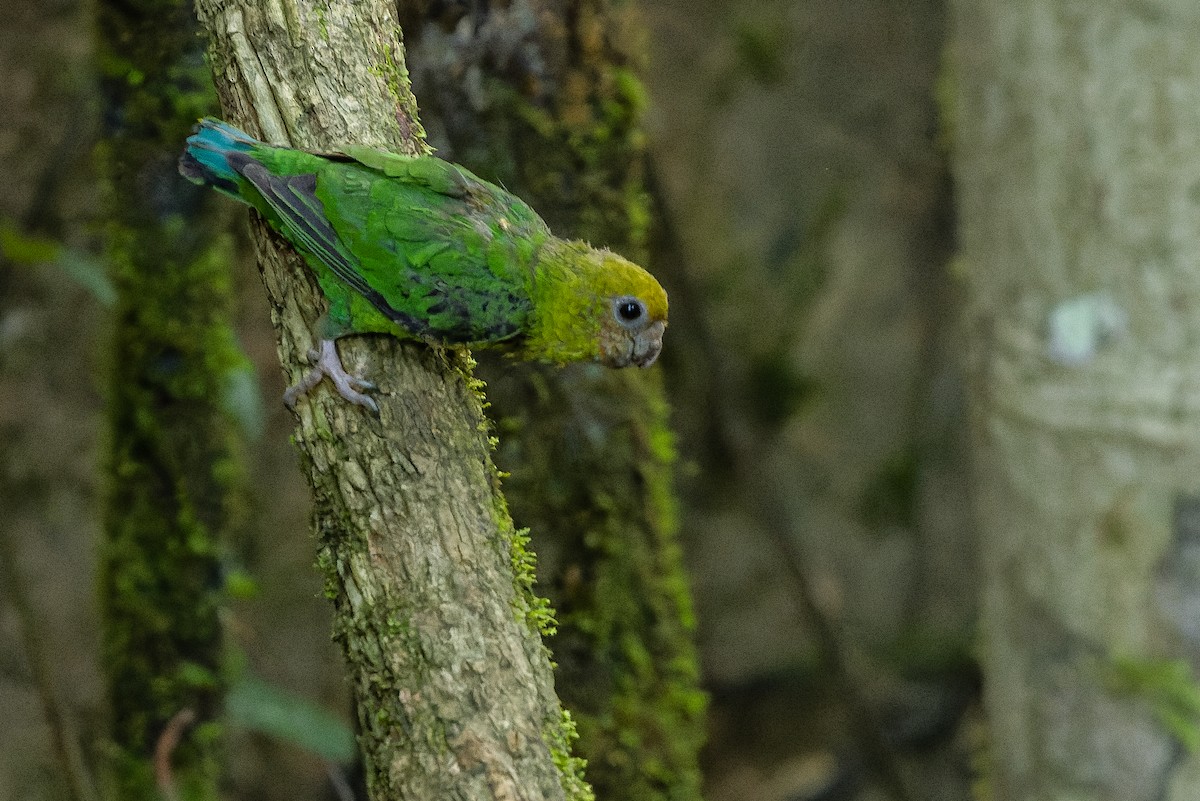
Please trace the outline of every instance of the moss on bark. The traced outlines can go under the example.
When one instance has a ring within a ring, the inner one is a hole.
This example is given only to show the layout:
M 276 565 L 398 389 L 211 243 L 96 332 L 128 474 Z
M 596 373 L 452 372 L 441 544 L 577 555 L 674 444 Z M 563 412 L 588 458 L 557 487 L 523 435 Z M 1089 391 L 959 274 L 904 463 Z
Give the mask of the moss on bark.
M 232 371 L 244 365 L 230 328 L 231 296 L 226 239 L 217 235 L 205 195 L 178 177 L 175 164 L 180 144 L 197 117 L 215 102 L 186 3 L 139 0 L 97 4 L 98 56 L 105 102 L 105 129 L 97 160 L 106 188 L 107 253 L 117 293 L 108 392 L 108 482 L 99 574 L 104 670 L 111 716 L 109 794 L 124 799 L 159 799 L 152 755 L 170 719 L 189 708 L 197 720 L 171 755 L 175 785 L 182 798 L 216 798 L 220 727 L 215 721 L 223 688 L 220 554 L 224 535 L 236 518 L 241 471 L 231 420 L 221 404 Z

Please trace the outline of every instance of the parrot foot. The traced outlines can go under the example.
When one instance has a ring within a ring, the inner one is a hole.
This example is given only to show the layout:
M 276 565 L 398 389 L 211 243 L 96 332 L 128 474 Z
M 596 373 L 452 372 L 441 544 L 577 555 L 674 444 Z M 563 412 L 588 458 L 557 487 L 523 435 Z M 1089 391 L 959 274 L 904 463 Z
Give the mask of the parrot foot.
M 369 381 L 347 373 L 342 364 L 334 340 L 322 338 L 318 349 L 309 352 L 309 357 L 314 365 L 300 381 L 286 390 L 283 399 L 288 408 L 292 409 L 300 396 L 305 394 L 315 387 L 324 377 L 328 377 L 334 384 L 338 392 L 345 400 L 364 407 L 377 416 L 379 412 L 377 403 L 363 392 L 375 389 L 375 385 Z

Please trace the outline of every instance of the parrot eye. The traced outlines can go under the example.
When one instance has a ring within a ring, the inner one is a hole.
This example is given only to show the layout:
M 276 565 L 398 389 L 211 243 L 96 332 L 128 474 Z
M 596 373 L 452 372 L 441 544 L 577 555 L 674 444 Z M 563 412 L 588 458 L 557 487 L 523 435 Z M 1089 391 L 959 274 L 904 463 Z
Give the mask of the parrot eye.
M 617 298 L 614 304 L 614 313 L 619 322 L 625 325 L 635 324 L 645 316 L 646 312 L 645 308 L 641 301 L 635 298 L 626 296 Z

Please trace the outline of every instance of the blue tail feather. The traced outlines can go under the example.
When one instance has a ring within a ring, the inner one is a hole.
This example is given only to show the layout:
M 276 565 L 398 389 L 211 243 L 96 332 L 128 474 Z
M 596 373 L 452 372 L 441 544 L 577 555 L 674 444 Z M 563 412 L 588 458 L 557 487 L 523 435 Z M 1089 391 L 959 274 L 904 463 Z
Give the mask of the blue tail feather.
M 207 185 L 238 198 L 242 178 L 229 157 L 235 154 L 247 154 L 262 144 L 244 132 L 222 121 L 211 118 L 204 118 L 197 125 L 193 134 L 187 140 L 187 146 L 179 161 L 179 172 L 194 183 Z M 233 159 L 239 163 L 244 163 L 245 159 Z

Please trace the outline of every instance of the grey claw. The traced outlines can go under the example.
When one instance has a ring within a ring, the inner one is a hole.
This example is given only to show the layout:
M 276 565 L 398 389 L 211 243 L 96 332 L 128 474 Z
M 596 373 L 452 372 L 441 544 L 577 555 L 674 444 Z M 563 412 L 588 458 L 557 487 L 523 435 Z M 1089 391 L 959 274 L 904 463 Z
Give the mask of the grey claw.
M 296 403 L 300 396 L 305 394 L 317 385 L 325 374 L 323 369 L 319 366 L 315 366 L 302 377 L 300 381 L 286 390 L 283 396 L 284 404 L 290 409 L 294 410 Z
M 322 378 L 327 377 L 332 381 L 339 394 L 347 401 L 364 407 L 374 415 L 379 416 L 378 405 L 373 399 L 361 393 L 377 388 L 372 382 L 347 373 L 341 363 L 334 340 L 320 340 L 319 350 L 309 351 L 309 358 L 315 365 L 303 378 L 284 393 L 284 401 L 288 408 L 293 408 L 300 395 L 305 394 L 316 386 Z

